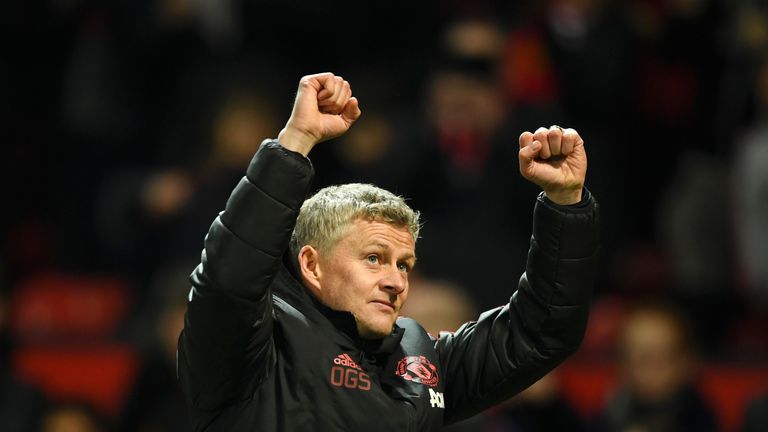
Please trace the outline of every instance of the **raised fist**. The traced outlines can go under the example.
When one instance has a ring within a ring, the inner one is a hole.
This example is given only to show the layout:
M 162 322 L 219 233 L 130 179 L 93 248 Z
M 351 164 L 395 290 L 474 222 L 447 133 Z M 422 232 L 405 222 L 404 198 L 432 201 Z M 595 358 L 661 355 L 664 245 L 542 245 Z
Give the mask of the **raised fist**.
M 585 180 L 587 165 L 587 158 L 583 140 L 574 129 L 564 129 L 558 126 L 552 126 L 548 129 L 543 127 L 538 128 L 534 133 L 527 131 L 521 134 L 519 140 L 520 149 L 519 154 L 520 171 L 523 177 L 536 184 L 542 188 L 549 199 L 558 204 L 565 205 L 578 203 L 581 199 L 581 194 Z
M 317 143 L 331 139 L 341 135 L 346 132 L 361 114 L 357 99 L 352 96 L 352 91 L 349 83 L 342 78 L 331 73 L 322 73 L 306 76 L 301 79 L 291 115 L 286 125 L 278 136 L 278 140 L 282 146 L 294 151 L 300 152 L 306 156 Z

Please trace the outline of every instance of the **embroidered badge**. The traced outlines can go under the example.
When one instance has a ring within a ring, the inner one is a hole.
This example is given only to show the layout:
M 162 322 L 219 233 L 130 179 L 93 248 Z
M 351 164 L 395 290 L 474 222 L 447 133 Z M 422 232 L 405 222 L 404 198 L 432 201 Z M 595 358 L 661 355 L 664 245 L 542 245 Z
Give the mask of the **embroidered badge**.
M 407 356 L 400 360 L 397 365 L 395 373 L 406 380 L 426 385 L 430 387 L 436 387 L 439 381 L 437 367 L 433 364 L 424 356 Z

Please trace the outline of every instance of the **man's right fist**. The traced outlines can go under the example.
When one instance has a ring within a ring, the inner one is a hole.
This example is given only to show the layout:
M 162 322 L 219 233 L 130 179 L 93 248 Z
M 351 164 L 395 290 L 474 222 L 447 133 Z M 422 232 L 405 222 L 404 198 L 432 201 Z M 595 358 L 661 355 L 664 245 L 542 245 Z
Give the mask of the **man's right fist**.
M 316 144 L 339 136 L 346 132 L 361 115 L 357 99 L 353 97 L 349 83 L 342 78 L 331 73 L 322 73 L 306 76 L 301 79 L 291 115 L 287 123 L 278 136 L 278 140 L 284 148 L 307 155 Z

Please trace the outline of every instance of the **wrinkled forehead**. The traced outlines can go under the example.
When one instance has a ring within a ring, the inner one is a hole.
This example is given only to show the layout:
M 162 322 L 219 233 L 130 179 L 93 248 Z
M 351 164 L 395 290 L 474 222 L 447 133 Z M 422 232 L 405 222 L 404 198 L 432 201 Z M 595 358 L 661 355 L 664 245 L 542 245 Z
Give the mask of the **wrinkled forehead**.
M 360 246 L 378 246 L 384 248 L 392 248 L 400 250 L 404 252 L 410 251 L 410 254 L 415 255 L 415 239 L 408 226 L 394 223 L 374 217 L 368 216 L 361 216 L 353 219 L 346 224 L 339 237 L 334 243 L 338 244 L 341 241 L 349 241 Z

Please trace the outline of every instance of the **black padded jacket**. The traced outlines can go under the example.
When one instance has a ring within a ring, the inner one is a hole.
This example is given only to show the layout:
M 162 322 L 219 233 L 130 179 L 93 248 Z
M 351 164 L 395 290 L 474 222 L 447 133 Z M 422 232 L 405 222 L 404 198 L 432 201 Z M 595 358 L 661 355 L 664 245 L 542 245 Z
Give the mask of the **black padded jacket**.
M 315 301 L 299 281 L 286 251 L 300 206 L 307 195 L 314 169 L 307 158 L 283 148 L 275 141 L 265 141 L 205 237 L 201 263 L 190 276 L 192 287 L 178 351 L 178 374 L 188 402 L 194 431 L 435 431 L 448 424 L 470 417 L 526 388 L 556 366 L 579 346 L 586 324 L 598 252 L 599 217 L 597 204 L 586 189 L 581 203 L 563 208 L 540 195 L 535 205 L 532 238 L 526 268 L 516 287 L 505 287 L 512 296 L 506 305 L 482 313 L 477 320 L 434 339 L 412 319 L 398 318 L 391 335 L 375 342 L 363 340 L 356 333 L 354 320 L 350 313 L 331 310 Z

